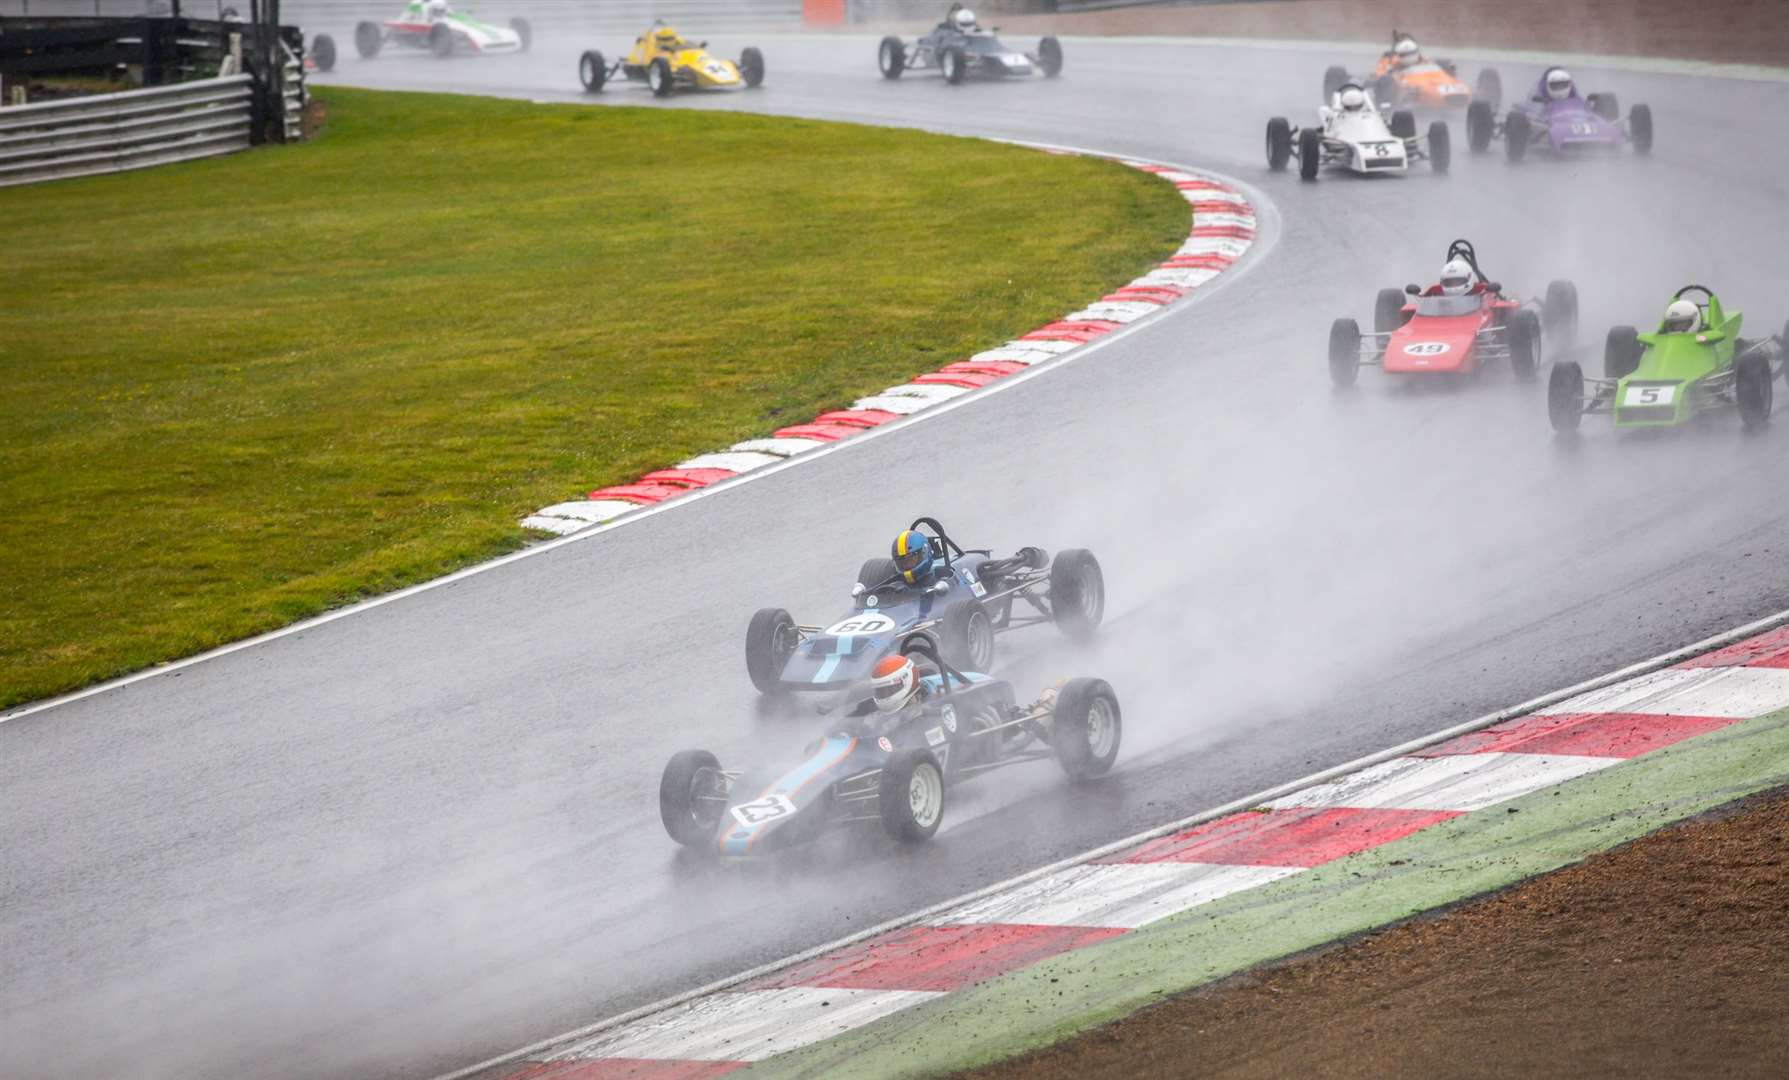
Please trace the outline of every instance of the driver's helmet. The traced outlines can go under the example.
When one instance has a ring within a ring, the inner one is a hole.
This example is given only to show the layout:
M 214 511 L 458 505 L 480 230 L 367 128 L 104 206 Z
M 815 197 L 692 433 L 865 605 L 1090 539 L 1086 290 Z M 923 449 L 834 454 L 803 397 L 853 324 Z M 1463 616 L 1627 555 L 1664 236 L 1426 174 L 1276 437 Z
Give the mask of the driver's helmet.
M 976 26 L 977 20 L 974 11 L 966 7 L 956 9 L 952 17 L 955 27 L 960 31 L 966 33 L 971 32 Z
M 447 0 L 428 0 L 424 10 L 429 21 L 438 21 L 444 19 L 449 13 Z
M 662 47 L 669 47 L 678 44 L 680 40 L 678 33 L 673 29 L 666 27 L 656 31 L 655 36 L 657 43 Z
M 1408 37 L 1402 37 L 1397 40 L 1392 49 L 1393 58 L 1399 67 L 1408 67 L 1420 61 L 1421 57 L 1421 52 L 1415 40 Z
M 914 663 L 905 654 L 893 654 L 880 659 L 872 670 L 872 690 L 876 706 L 881 712 L 890 713 L 897 712 L 908 704 L 918 691 L 918 678 Z
M 1701 313 L 1699 308 L 1693 301 L 1680 299 L 1671 303 L 1667 308 L 1662 325 L 1662 331 L 1668 333 L 1689 333 L 1699 331 L 1701 324 Z
M 928 538 L 918 531 L 906 530 L 897 536 L 892 546 L 891 554 L 902 580 L 909 585 L 928 585 L 933 580 L 935 558 Z
M 1443 295 L 1452 296 L 1466 295 L 1471 289 L 1472 273 L 1470 265 L 1463 260 L 1457 258 L 1445 263 L 1440 278 L 1440 288 Z
M 1365 109 L 1368 103 L 1366 94 L 1360 87 L 1351 85 L 1342 88 L 1338 96 L 1339 105 L 1342 110 L 1350 113 L 1359 112 Z
M 1574 93 L 1574 82 L 1570 73 L 1560 68 L 1552 68 L 1545 77 L 1545 93 L 1549 99 L 1557 101 L 1569 98 Z

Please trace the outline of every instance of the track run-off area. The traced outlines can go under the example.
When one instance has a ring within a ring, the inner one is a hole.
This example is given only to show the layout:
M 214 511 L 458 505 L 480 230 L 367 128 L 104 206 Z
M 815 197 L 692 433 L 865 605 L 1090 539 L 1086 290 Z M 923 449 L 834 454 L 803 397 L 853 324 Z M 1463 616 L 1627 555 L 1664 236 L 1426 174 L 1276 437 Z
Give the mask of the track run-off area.
M 1786 84 L 1574 68 L 1581 84 L 1652 105 L 1659 139 L 1651 159 L 1520 166 L 1458 152 L 1451 175 L 1366 182 L 1267 175 L 1259 146 L 1266 117 L 1312 111 L 1324 65 L 1366 57 L 1323 49 L 1068 40 L 1062 80 L 958 87 L 876 76 L 873 37 L 711 39 L 722 56 L 759 43 L 770 67 L 764 90 L 666 107 L 740 109 L 1062 144 L 1208 169 L 1239 180 L 1259 210 L 1261 242 L 1228 279 L 1075 363 L 800 465 L 610 530 L 206 661 L 0 724 L 0 816 L 8 830 L 0 951 L 8 960 L 0 1075 L 407 1076 L 443 1072 L 824 943 L 1077 853 L 1572 684 L 1789 607 L 1789 415 L 1756 437 L 1723 419 L 1658 439 L 1621 439 L 1593 424 L 1573 443 L 1548 433 L 1543 388 L 1500 371 L 1443 390 L 1393 386 L 1369 369 L 1351 394 L 1329 389 L 1323 347 L 1331 318 L 1368 318 L 1376 289 L 1432 279 L 1449 239 L 1471 237 L 1488 272 L 1523 296 L 1570 277 L 1582 296 L 1581 340 L 1596 349 L 1608 325 L 1649 322 L 1680 284 L 1708 284 L 1760 334 L 1789 318 L 1789 274 L 1779 250 L 1789 208 L 1789 151 L 1754 134 L 1789 104 Z M 820 619 L 845 609 L 852 570 L 922 512 L 982 546 L 1091 547 L 1107 570 L 1108 624 L 1094 648 L 1070 651 L 1046 629 L 1002 640 L 1002 666 L 1023 694 L 1069 674 L 1108 678 L 1125 704 L 1125 747 L 1108 782 L 1072 790 L 1047 766 L 962 790 L 935 841 L 919 849 L 822 847 L 793 858 L 724 866 L 679 857 L 657 822 L 658 771 L 672 751 L 700 745 L 738 763 L 799 749 L 814 722 L 760 714 L 740 657 L 745 619 L 764 604 Z M 576 52 L 619 42 L 551 40 L 528 56 L 449 64 L 396 56 L 338 66 L 336 82 L 577 102 Z M 659 106 L 646 92 L 615 86 L 596 103 Z M 1512 94 L 1538 67 L 1501 64 Z M 939 259 L 949 259 L 949 205 L 940 205 Z

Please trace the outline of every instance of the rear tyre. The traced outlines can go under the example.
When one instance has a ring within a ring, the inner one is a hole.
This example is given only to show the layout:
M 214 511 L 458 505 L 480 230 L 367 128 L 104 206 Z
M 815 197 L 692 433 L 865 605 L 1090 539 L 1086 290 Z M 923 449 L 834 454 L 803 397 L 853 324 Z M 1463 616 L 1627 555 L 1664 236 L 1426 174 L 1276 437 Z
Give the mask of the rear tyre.
M 1343 318 L 1335 320 L 1330 331 L 1328 361 L 1332 383 L 1337 387 L 1348 387 L 1355 383 L 1358 375 L 1361 334 L 1356 320 Z
M 960 671 L 986 674 L 992 670 L 995 654 L 995 638 L 991 619 L 979 601 L 971 599 L 957 604 L 947 612 L 940 626 L 940 652 L 945 662 Z
M 962 83 L 966 75 L 967 67 L 966 55 L 960 47 L 952 46 L 945 49 L 940 55 L 940 69 L 947 84 L 956 85 Z
M 1499 71 L 1494 68 L 1486 68 L 1479 74 L 1475 91 L 1475 97 L 1488 103 L 1494 113 L 1503 100 L 1503 88 Z
M 442 23 L 437 23 L 430 28 L 428 35 L 428 47 L 432 55 L 438 59 L 448 59 L 454 54 L 456 46 L 455 36 L 450 28 Z
M 878 51 L 878 66 L 884 78 L 892 80 L 900 77 L 906 66 L 906 57 L 904 45 L 898 36 L 888 35 L 881 40 Z
M 878 781 L 878 810 L 885 830 L 902 843 L 926 842 L 937 830 L 944 814 L 946 794 L 943 771 L 933 754 L 925 750 L 906 750 L 892 755 L 884 765 Z
M 1266 153 L 1269 169 L 1276 172 L 1284 170 L 1291 157 L 1292 149 L 1292 136 L 1290 122 L 1285 117 L 1274 117 L 1268 122 L 1266 132 Z
M 1762 356 L 1755 355 L 1742 358 L 1735 366 L 1735 385 L 1741 419 L 1747 429 L 1757 429 L 1769 423 L 1773 402 L 1773 380 L 1768 361 Z
M 1417 132 L 1416 120 L 1413 111 L 1401 109 L 1395 111 L 1390 119 L 1389 128 L 1392 134 L 1401 139 L 1414 138 Z
M 1439 174 L 1447 173 L 1451 163 L 1451 138 L 1449 129 L 1444 121 L 1435 121 L 1430 124 L 1428 135 L 1428 152 L 1432 170 Z
M 1556 280 L 1549 283 L 1543 305 L 1543 326 L 1550 346 L 1555 350 L 1575 344 L 1578 330 L 1578 295 L 1574 283 L 1568 280 Z
M 800 641 L 800 635 L 792 618 L 786 610 L 777 607 L 758 610 L 751 618 L 746 635 L 746 663 L 749 676 L 755 688 L 762 693 L 773 693 L 781 688 L 781 674 Z
M 1376 297 L 1374 309 L 1374 329 L 1376 334 L 1385 334 L 1395 331 L 1408 321 L 1408 317 L 1402 310 L 1406 305 L 1406 295 L 1402 290 L 1394 288 L 1380 289 Z
M 1070 679 L 1058 692 L 1052 714 L 1051 744 L 1059 762 L 1071 780 L 1079 782 L 1094 779 L 1109 771 L 1118 753 L 1122 735 L 1122 715 L 1116 696 L 1104 680 L 1092 678 Z
M 1299 141 L 1300 175 L 1303 180 L 1314 181 L 1318 178 L 1323 152 L 1322 136 L 1319 130 L 1312 128 L 1300 130 Z
M 1040 41 L 1038 51 L 1039 64 L 1046 78 L 1055 78 L 1060 75 L 1063 65 L 1063 54 L 1059 40 L 1053 36 L 1045 36 Z
M 1555 363 L 1550 374 L 1548 388 L 1548 412 L 1551 425 L 1554 431 L 1561 434 L 1571 434 L 1578 430 L 1583 413 L 1584 378 L 1580 365 L 1572 361 Z
M 1609 122 L 1614 122 L 1618 120 L 1620 113 L 1618 96 L 1613 93 L 1593 93 L 1587 96 L 1587 104 L 1596 115 Z
M 1637 337 L 1637 330 L 1631 326 L 1618 326 L 1611 329 L 1606 337 L 1604 359 L 1604 377 L 1610 379 L 1620 379 L 1632 374 L 1638 367 L 1642 349 Z
M 1493 107 L 1487 101 L 1475 100 L 1469 104 L 1466 116 L 1466 123 L 1469 148 L 1472 153 L 1483 153 L 1488 149 L 1494 136 L 1495 118 Z
M 748 89 L 755 89 L 761 85 L 765 76 L 766 68 L 761 51 L 755 47 L 747 47 L 742 52 L 738 65 L 742 79 Z
M 309 55 L 319 72 L 328 72 L 334 69 L 337 57 L 336 47 L 332 37 L 326 34 L 320 34 L 313 39 Z
M 664 98 L 670 96 L 675 87 L 675 81 L 668 61 L 663 56 L 652 59 L 646 71 L 646 80 L 649 88 L 655 97 Z
M 1532 309 L 1522 308 L 1514 311 L 1507 324 L 1511 367 L 1516 376 L 1522 380 L 1532 379 L 1536 374 L 1542 350 L 1542 331 L 1539 317 Z
M 1511 111 L 1506 119 L 1505 128 L 1505 138 L 1507 159 L 1512 164 L 1521 162 L 1525 158 L 1532 136 L 1532 128 L 1527 115 L 1518 111 Z
M 1332 65 L 1326 69 L 1323 82 L 1323 103 L 1327 105 L 1341 86 L 1350 81 L 1348 72 L 1345 67 L 1338 65 Z
M 892 558 L 883 557 L 866 560 L 862 565 L 857 580 L 867 590 L 874 590 L 877 586 L 886 584 L 897 577 L 897 566 Z
M 520 41 L 520 51 L 525 53 L 531 50 L 532 34 L 531 25 L 526 18 L 514 17 L 509 20 L 509 25 L 512 31 L 516 33 Z
M 606 82 L 608 73 L 606 60 L 602 52 L 598 50 L 586 50 L 579 58 L 579 77 L 584 90 L 591 93 L 601 92 Z
M 685 750 L 673 755 L 662 773 L 659 797 L 662 822 L 668 834 L 679 844 L 693 848 L 706 848 L 714 839 L 725 810 L 726 781 L 720 770 L 718 759 L 710 752 L 699 750 Z
M 371 59 L 377 56 L 383 46 L 383 31 L 376 23 L 364 21 L 357 24 L 355 32 L 355 44 L 358 55 L 363 59 Z
M 1102 621 L 1105 601 L 1103 574 L 1098 562 L 1091 552 L 1084 549 L 1064 549 L 1055 555 L 1050 568 L 1050 600 L 1053 618 L 1060 631 L 1070 640 L 1083 642 L 1092 638 Z
M 1642 155 L 1650 154 L 1653 146 L 1653 119 L 1649 106 L 1642 104 L 1634 106 L 1629 115 L 1628 122 L 1628 133 L 1635 152 Z

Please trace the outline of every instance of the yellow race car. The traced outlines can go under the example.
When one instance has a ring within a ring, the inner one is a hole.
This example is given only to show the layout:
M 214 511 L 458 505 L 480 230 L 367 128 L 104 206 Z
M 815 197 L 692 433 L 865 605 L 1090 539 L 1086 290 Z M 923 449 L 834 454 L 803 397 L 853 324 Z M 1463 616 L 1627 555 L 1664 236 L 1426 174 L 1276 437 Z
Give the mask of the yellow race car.
M 745 47 L 737 63 L 711 56 L 706 50 L 706 43 L 691 43 L 663 21 L 655 21 L 636 41 L 624 59 L 610 66 L 600 50 L 587 50 L 579 58 L 579 77 L 586 92 L 598 92 L 617 74 L 626 79 L 644 81 L 656 97 L 667 97 L 676 89 L 720 89 L 757 88 L 763 81 L 766 66 L 759 48 Z

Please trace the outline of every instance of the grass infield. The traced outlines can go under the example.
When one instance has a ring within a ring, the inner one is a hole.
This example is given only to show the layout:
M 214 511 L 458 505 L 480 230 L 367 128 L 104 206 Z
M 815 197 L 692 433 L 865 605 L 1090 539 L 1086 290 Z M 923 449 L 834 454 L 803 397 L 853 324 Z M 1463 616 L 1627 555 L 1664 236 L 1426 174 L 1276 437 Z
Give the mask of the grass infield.
M 594 108 L 327 88 L 317 92 L 328 118 L 314 142 L 133 174 L 0 190 L 8 272 L 0 312 L 0 706 L 16 704 L 205 649 L 509 551 L 530 538 L 516 521 L 534 508 L 795 422 L 1063 315 L 1159 261 L 1185 237 L 1188 211 L 1171 186 L 1115 164 L 923 133 L 689 110 Z

